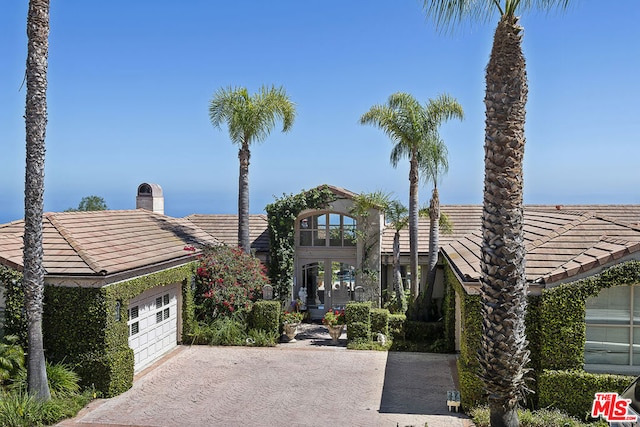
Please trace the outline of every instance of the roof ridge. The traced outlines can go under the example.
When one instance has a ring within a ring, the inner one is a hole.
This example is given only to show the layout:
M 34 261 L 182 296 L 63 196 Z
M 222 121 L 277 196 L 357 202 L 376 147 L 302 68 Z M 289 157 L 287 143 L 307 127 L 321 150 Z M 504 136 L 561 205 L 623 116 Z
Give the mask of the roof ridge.
M 107 271 L 101 267 L 90 254 L 82 248 L 80 244 L 74 239 L 66 227 L 56 218 L 54 213 L 47 213 L 45 216 L 62 237 L 72 248 L 78 255 L 94 272 L 103 274 Z
M 541 238 L 532 241 L 526 245 L 526 252 L 528 252 L 571 230 L 586 221 L 595 217 L 595 213 L 591 212 L 585 212 L 578 214 L 570 214 L 578 217 L 564 225 L 558 227 L 545 236 Z

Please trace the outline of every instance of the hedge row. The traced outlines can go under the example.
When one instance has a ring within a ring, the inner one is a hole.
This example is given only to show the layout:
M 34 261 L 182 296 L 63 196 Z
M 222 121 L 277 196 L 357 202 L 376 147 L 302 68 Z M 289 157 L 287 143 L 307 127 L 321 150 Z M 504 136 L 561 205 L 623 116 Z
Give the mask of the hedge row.
M 552 406 L 582 418 L 590 411 L 595 391 L 622 391 L 631 381 L 631 377 L 584 373 L 584 350 L 586 339 L 586 299 L 597 295 L 603 288 L 640 283 L 640 261 L 631 261 L 619 264 L 591 277 L 544 290 L 541 296 L 529 297 L 526 322 L 528 346 L 532 356 L 528 367 L 532 368 L 528 385 L 535 392 L 528 397 L 527 405 L 534 409 Z M 467 294 L 449 267 L 445 266 L 445 285 L 459 296 L 461 329 L 460 353 L 458 361 L 462 406 L 467 409 L 486 402 L 482 382 L 478 379 L 479 367 L 476 351 L 480 348 L 481 329 L 480 296 Z M 445 329 L 456 318 L 448 314 L 445 320 Z

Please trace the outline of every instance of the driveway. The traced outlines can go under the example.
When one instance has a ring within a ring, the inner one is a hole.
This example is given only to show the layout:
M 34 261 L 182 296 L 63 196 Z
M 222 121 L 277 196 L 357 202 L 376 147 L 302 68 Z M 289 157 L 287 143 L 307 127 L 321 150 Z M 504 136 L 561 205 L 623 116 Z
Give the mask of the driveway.
M 307 334 L 293 343 L 280 344 L 274 348 L 180 346 L 159 362 L 136 377 L 133 388 L 114 398 L 94 401 L 75 418 L 59 423 L 59 427 L 186 426 L 370 426 L 461 427 L 473 425 L 464 415 L 447 411 L 446 392 L 454 389 L 455 355 L 345 350 L 345 334 L 338 345 L 331 345 L 327 336 Z

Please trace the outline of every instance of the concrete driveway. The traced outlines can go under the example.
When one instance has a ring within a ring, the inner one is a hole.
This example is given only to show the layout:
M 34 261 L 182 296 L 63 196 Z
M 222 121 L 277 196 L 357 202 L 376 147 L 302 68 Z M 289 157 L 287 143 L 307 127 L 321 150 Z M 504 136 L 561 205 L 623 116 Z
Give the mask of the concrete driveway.
M 114 398 L 94 401 L 75 418 L 59 423 L 60 427 L 183 426 L 373 426 L 460 427 L 473 425 L 464 415 L 448 411 L 445 391 L 454 390 L 455 356 L 451 355 L 346 350 L 344 334 L 339 345 L 331 345 L 327 335 L 280 345 L 273 348 L 180 346 L 167 357 L 137 376 L 132 389 Z

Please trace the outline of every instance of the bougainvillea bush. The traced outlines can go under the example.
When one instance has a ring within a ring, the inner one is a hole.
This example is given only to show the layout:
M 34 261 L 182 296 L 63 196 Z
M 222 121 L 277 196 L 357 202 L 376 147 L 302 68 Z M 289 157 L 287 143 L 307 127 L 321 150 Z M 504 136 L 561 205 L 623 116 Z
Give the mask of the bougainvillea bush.
M 233 248 L 226 246 L 219 246 L 206 249 L 198 261 L 195 273 L 195 286 L 194 299 L 197 320 L 208 323 L 220 317 L 230 317 L 244 314 L 249 312 L 253 303 L 262 296 L 262 287 L 269 283 L 266 273 L 265 268 L 255 256 L 245 253 L 238 248 Z

